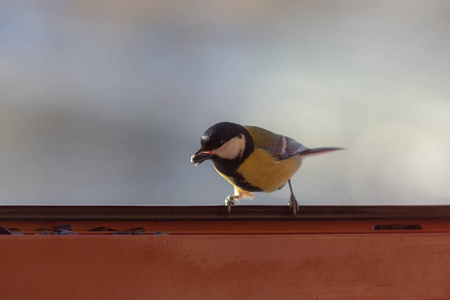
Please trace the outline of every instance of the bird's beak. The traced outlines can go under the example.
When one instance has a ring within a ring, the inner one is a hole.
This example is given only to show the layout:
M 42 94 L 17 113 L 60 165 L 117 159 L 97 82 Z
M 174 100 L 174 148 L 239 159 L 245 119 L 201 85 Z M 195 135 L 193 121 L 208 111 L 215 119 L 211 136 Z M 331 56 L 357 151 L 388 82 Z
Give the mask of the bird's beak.
M 191 163 L 194 163 L 196 167 L 197 166 L 201 163 L 209 159 L 211 159 L 214 154 L 213 152 L 209 151 L 205 151 L 201 149 L 200 150 L 195 153 L 195 154 L 191 156 Z

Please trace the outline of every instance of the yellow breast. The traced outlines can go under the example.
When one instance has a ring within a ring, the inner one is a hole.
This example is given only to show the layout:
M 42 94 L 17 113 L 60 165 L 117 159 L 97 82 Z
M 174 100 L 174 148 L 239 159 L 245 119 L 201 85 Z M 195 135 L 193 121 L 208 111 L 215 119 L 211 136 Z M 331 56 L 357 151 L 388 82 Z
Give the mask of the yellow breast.
M 243 175 L 247 182 L 254 186 L 261 188 L 266 192 L 273 192 L 281 187 L 291 178 L 301 165 L 302 161 L 300 155 L 295 155 L 285 160 L 277 161 L 268 153 L 264 149 L 256 148 L 252 154 L 241 164 L 237 171 Z

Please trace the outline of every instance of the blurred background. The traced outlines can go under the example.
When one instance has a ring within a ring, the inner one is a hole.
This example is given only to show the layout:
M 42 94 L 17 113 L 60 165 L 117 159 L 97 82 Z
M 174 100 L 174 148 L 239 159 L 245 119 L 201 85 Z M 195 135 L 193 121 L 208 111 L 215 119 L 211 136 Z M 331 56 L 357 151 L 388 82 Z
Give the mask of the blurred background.
M 220 120 L 260 126 L 289 136 L 309 147 L 340 146 L 347 150 L 306 159 L 303 166 L 293 179 L 294 190 L 300 203 L 308 205 L 391 204 L 450 204 L 450 2 L 406 0 L 372 1 L 142 1 L 83 0 L 27 1 L 3 0 L 0 5 L 0 204 L 220 205 L 234 189 L 214 171 L 210 161 L 194 169 L 189 158 L 199 147 L 201 133 Z M 255 200 L 241 200 L 242 204 L 288 204 L 289 188 L 270 194 L 257 194 Z

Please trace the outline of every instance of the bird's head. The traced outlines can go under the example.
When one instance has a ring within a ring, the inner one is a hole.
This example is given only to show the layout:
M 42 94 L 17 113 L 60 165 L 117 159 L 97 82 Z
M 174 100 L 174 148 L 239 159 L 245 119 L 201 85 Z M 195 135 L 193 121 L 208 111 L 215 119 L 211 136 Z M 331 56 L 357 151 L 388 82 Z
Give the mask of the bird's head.
M 209 159 L 216 160 L 214 159 L 231 160 L 244 160 L 253 150 L 253 141 L 251 135 L 245 127 L 235 123 L 227 122 L 222 122 L 214 125 L 207 129 L 201 138 L 201 147 L 191 158 L 191 162 L 197 165 Z

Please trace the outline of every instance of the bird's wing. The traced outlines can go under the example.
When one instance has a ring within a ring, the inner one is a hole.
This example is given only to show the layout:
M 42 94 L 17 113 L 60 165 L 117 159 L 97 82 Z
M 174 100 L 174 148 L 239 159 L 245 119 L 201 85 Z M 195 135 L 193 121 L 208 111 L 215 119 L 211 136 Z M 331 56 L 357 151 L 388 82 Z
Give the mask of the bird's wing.
M 244 126 L 249 131 L 253 138 L 255 146 L 255 148 L 261 148 L 265 150 L 278 160 L 283 160 L 297 154 L 299 154 L 310 149 L 299 143 L 293 139 L 279 134 L 276 134 L 265 129 L 253 126 Z
M 309 148 L 299 143 L 293 139 L 286 136 L 284 136 L 280 135 L 281 145 L 282 143 L 281 148 L 276 149 L 282 154 L 282 159 L 286 159 L 294 155 L 301 154 L 305 151 L 309 150 Z

